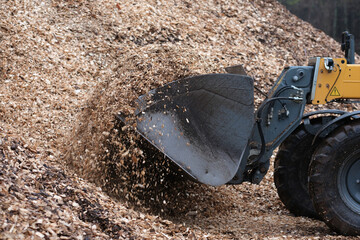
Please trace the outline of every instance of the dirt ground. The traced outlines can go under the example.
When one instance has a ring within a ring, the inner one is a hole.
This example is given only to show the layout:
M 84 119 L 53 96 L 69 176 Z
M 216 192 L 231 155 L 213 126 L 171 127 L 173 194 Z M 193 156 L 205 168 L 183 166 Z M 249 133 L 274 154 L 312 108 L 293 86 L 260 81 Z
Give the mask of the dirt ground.
M 0 1 L 0 239 L 223 239 L 346 239 L 333 233 L 322 221 L 291 215 L 279 200 L 272 178 L 272 167 L 260 185 L 243 184 L 236 186 L 211 187 L 191 182 L 179 176 L 173 176 L 162 156 L 143 147 L 141 139 L 125 127 L 126 134 L 120 137 L 114 133 L 114 115 L 120 112 L 131 114 L 135 111 L 135 99 L 153 88 L 185 76 L 223 71 L 226 66 L 242 64 L 255 80 L 255 85 L 265 91 L 270 88 L 283 68 L 288 65 L 306 65 L 310 56 L 342 56 L 339 43 L 291 14 L 274 0 L 192 1 L 181 0 L 165 1 L 70 0 L 26 1 Z M 329 105 L 330 108 L 356 109 L 356 105 Z M 255 93 L 255 104 L 261 103 L 261 96 Z

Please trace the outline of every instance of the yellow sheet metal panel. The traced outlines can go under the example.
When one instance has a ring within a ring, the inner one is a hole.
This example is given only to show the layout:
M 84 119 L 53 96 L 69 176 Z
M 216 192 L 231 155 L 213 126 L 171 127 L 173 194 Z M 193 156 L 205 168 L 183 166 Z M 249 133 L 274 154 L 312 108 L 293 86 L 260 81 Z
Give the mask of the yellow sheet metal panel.
M 324 62 L 324 58 L 321 58 L 319 68 L 315 92 L 315 96 L 312 102 L 314 104 L 324 104 L 331 101 L 335 99 L 360 99 L 360 64 L 347 64 L 346 59 L 344 58 L 334 58 L 334 67 L 333 71 L 328 71 L 325 67 Z

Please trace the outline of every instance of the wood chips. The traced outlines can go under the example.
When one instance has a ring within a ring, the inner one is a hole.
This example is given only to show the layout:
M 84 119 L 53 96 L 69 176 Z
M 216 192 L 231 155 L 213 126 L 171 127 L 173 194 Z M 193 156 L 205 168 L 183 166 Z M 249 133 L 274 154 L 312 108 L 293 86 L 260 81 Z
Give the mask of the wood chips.
M 272 179 L 272 168 L 260 185 L 223 186 L 215 188 L 194 183 L 184 179 L 180 173 L 176 174 L 162 154 L 154 150 L 128 127 L 115 122 L 115 113 L 131 114 L 135 111 L 137 97 L 165 83 L 190 75 L 224 72 L 224 67 L 243 63 L 247 72 L 254 77 L 256 86 L 267 92 L 286 65 L 306 65 L 308 57 L 315 56 L 341 57 L 340 45 L 322 32 L 294 16 L 274 0 L 190 1 L 186 0 L 156 1 L 84 0 L 12 1 L 0 0 L 0 239 L 7 239 L 215 239 L 283 239 L 287 238 L 340 239 L 321 221 L 292 216 L 278 199 Z M 350 106 L 331 105 L 330 107 L 354 109 Z M 256 105 L 262 101 L 260 95 L 255 93 Z

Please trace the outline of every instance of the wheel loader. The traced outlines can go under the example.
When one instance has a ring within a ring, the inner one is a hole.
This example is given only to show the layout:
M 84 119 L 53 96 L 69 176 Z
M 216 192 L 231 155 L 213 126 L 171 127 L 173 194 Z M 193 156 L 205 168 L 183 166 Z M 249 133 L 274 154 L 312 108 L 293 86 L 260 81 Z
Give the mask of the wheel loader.
M 316 105 L 334 102 L 355 104 L 360 97 L 360 65 L 355 64 L 354 37 L 347 32 L 343 32 L 341 48 L 345 53 L 345 58 L 319 57 L 310 58 L 308 66 L 291 66 L 284 69 L 262 103 L 255 110 L 254 101 L 254 80 L 239 66 L 229 67 L 226 74 L 210 74 L 191 77 L 175 81 L 153 90 L 138 99 L 138 108 L 136 112 L 136 131 L 165 155 L 195 181 L 214 186 L 226 184 L 240 184 L 245 181 L 259 184 L 269 169 L 270 159 L 275 149 L 279 147 L 275 158 L 274 179 L 279 197 L 289 211 L 297 216 L 304 216 L 322 219 L 332 230 L 345 235 L 360 235 L 360 111 L 347 112 L 333 109 L 304 113 L 305 106 L 309 104 Z M 120 114 L 117 118 L 126 123 L 125 117 Z

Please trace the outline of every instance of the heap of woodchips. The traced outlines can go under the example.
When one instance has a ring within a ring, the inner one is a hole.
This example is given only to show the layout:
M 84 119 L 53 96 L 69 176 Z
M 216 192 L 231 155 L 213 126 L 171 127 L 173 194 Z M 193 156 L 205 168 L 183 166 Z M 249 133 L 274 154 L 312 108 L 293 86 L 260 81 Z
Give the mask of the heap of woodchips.
M 237 186 L 210 187 L 190 182 L 172 168 L 164 157 L 133 132 L 131 126 L 124 126 L 114 120 L 118 112 L 131 116 L 135 110 L 137 97 L 163 84 L 186 76 L 208 73 L 223 72 L 226 66 L 243 64 L 246 70 L 255 80 L 255 85 L 266 92 L 286 65 L 306 65 L 310 56 L 342 57 L 339 44 L 322 32 L 294 16 L 274 0 L 191 1 L 187 0 L 160 1 L 79 0 L 59 1 L 10 1 L 0 0 L 0 238 L 25 239 L 74 239 L 113 238 L 136 239 L 171 239 L 316 238 L 339 238 L 320 221 L 301 217 L 295 218 L 287 211 L 279 200 L 273 183 L 271 169 L 261 185 L 244 184 Z M 256 92 L 255 97 L 256 105 L 262 101 Z M 351 110 L 352 106 L 340 106 Z

